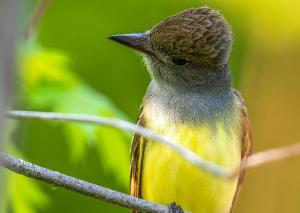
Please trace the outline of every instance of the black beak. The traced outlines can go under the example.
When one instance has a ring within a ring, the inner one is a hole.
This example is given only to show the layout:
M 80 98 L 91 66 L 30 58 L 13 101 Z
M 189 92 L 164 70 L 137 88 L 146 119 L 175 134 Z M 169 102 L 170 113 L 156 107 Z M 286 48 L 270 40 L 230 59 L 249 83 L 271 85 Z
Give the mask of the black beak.
M 107 38 L 109 39 L 117 42 L 129 47 L 146 54 L 154 56 L 155 54 L 152 48 L 150 43 L 149 36 L 147 33 L 136 33 L 132 34 L 123 34 L 113 35 Z

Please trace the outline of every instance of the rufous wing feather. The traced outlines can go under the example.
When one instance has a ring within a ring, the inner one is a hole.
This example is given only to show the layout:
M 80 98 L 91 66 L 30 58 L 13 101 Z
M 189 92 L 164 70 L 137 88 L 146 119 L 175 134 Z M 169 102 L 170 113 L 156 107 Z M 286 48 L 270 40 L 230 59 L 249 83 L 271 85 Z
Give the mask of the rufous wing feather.
M 131 148 L 131 152 L 130 173 L 130 194 L 135 197 L 141 197 L 141 179 L 142 173 L 141 175 L 142 170 L 143 158 L 145 143 L 145 138 L 144 138 L 139 135 L 135 134 L 132 141 Z M 145 127 L 145 119 L 143 115 L 143 107 L 141 107 L 139 116 L 137 124 L 141 126 Z M 138 211 L 133 210 L 133 213 L 135 213 Z
M 237 187 L 232 204 L 230 212 L 231 213 L 236 205 L 241 188 L 243 181 L 245 173 L 245 164 L 248 157 L 251 153 L 252 141 L 251 129 L 250 124 L 248 117 L 248 113 L 244 101 L 242 97 L 238 91 L 235 91 L 235 94 L 238 99 L 240 103 L 241 119 L 242 119 L 241 126 L 242 124 L 241 144 L 241 163 L 240 170 Z

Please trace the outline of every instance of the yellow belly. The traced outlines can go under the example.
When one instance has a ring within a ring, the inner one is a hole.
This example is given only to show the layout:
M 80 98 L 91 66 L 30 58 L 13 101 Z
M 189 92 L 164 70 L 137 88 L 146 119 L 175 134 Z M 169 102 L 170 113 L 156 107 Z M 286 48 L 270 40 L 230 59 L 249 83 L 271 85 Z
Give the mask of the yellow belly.
M 237 178 L 233 180 L 225 180 L 214 177 L 206 172 L 201 171 L 190 164 L 180 156 L 162 145 L 149 141 L 146 145 L 144 154 L 141 187 L 141 198 L 166 205 L 172 202 L 179 204 L 185 211 L 189 211 L 195 213 L 226 213 L 229 211 L 237 185 Z M 146 115 L 147 126 L 153 130 L 170 138 L 196 153 L 207 160 L 214 162 L 226 169 L 235 169 L 240 165 L 241 157 L 240 132 L 239 121 L 233 122 L 232 126 L 227 126 L 223 121 L 217 121 L 213 127 L 207 124 L 200 125 L 195 127 L 188 125 L 175 125 L 167 119 L 159 120 L 157 116 L 153 119 Z

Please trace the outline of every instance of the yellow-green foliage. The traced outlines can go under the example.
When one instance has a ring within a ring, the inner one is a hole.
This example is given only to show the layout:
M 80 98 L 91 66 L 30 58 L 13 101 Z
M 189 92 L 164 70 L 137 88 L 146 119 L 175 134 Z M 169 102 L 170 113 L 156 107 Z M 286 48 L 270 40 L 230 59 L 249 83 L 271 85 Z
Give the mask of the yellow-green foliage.
M 126 119 L 126 116 L 107 98 L 94 90 L 78 78 L 70 69 L 70 59 L 67 54 L 61 51 L 43 48 L 32 41 L 23 47 L 20 56 L 20 62 L 19 67 L 23 90 L 22 97 L 26 108 L 32 110 L 46 111 L 95 115 Z M 118 184 L 124 188 L 127 188 L 129 165 L 129 147 L 130 135 L 107 127 L 67 122 L 63 123 L 54 123 L 54 125 L 62 127 L 65 138 L 60 139 L 67 141 L 70 161 L 75 164 L 85 159 L 89 149 L 95 149 L 102 168 L 98 173 L 112 176 Z M 51 198 L 49 198 L 35 181 L 9 172 L 8 176 L 7 193 L 9 202 L 14 212 L 30 213 L 35 211 L 40 208 L 45 207 Z M 14 147 L 8 149 L 15 154 L 20 152 Z

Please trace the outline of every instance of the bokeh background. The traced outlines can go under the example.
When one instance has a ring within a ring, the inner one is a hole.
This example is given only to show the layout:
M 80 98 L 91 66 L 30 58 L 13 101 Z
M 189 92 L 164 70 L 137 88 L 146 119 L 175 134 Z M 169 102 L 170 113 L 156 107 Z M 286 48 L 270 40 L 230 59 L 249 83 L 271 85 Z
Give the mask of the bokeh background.
M 251 0 L 247 1 L 233 0 L 214 1 L 190 0 L 154 0 L 150 1 L 128 0 L 103 1 L 95 0 L 76 1 L 72 0 L 53 0 L 51 4 L 31 36 L 26 39 L 24 32 L 40 0 L 24 0 L 21 5 L 18 23 L 18 70 L 13 79 L 17 89 L 11 104 L 12 108 L 34 110 L 88 114 L 122 118 L 134 122 L 137 116 L 139 106 L 150 79 L 142 60 L 130 50 L 106 39 L 110 34 L 146 31 L 162 19 L 186 8 L 206 5 L 217 9 L 223 13 L 232 26 L 234 34 L 234 42 L 230 64 L 234 80 L 234 86 L 242 92 L 248 107 L 253 130 L 254 152 L 270 148 L 294 143 L 300 140 L 300 12 L 300 2 L 296 0 Z M 107 128 L 67 123 L 32 121 L 6 121 L 7 132 L 6 149 L 10 153 L 46 167 L 104 186 L 124 192 L 128 192 L 129 150 L 131 135 Z M 300 158 L 295 158 L 249 170 L 247 174 L 237 208 L 235 212 L 251 213 L 280 212 L 300 213 Z M 4 194 L 0 196 L 1 201 L 0 212 L 26 213 L 43 212 L 128 212 L 128 210 L 73 193 L 6 172 L 7 181 Z

